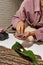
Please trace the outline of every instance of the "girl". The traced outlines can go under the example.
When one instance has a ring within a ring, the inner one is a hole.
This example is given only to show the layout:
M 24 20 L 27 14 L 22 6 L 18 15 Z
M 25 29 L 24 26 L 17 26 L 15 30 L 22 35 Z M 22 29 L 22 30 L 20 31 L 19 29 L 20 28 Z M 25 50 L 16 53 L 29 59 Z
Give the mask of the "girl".
M 32 36 L 35 42 L 36 41 L 43 41 L 43 0 L 24 0 L 21 5 L 20 8 L 16 13 L 16 15 L 14 15 L 13 19 L 12 17 L 12 24 L 15 29 L 16 27 L 16 30 L 18 34 L 23 34 L 21 36 L 17 36 L 18 39 L 25 39 L 30 36 Z M 28 28 L 28 30 L 27 29 L 28 32 L 25 33 L 25 29 L 26 25 L 25 27 L 25 22 L 28 23 L 29 27 L 30 25 L 30 28 Z M 30 31 L 31 32 L 28 31 L 30 29 L 31 28 L 33 29 L 34 27 L 34 30 Z

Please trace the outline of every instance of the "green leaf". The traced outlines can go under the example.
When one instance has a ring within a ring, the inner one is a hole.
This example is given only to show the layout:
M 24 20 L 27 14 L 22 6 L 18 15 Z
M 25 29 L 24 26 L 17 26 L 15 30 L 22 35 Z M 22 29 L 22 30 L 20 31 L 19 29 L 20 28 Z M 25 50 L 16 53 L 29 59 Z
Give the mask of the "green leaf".
M 12 49 L 24 56 L 30 58 L 34 65 L 39 65 L 35 57 L 34 53 L 30 50 L 29 51 L 25 50 L 23 46 L 18 42 L 16 42 L 12 47 Z
M 36 59 L 34 62 L 33 60 L 33 64 L 35 65 L 39 65 Z
M 18 43 L 20 42 L 16 42 L 12 47 L 12 49 L 18 52 L 20 52 L 20 48 L 21 49 L 25 50 L 21 44 Z
M 28 51 L 24 50 L 26 51 L 20 52 L 20 53 L 25 56 L 31 59 L 34 65 L 39 65 L 36 59 L 34 53 L 30 50 Z

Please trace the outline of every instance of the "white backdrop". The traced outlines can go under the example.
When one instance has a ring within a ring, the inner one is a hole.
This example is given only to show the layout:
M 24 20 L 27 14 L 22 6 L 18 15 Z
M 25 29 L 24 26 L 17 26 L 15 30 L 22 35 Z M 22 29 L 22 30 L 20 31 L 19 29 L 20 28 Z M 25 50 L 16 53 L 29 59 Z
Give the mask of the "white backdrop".
M 27 42 L 27 43 L 24 43 L 24 45 L 26 50 L 32 50 L 35 54 L 40 55 L 42 58 L 43 59 L 43 52 L 42 51 L 43 51 L 43 44 L 42 45 L 38 45 L 35 43 L 33 45 L 29 47 L 29 44 L 31 45 L 32 44 Z M 15 38 L 13 34 L 9 34 L 9 38 L 3 41 L 0 41 L 0 46 L 3 46 L 7 48 L 10 48 L 11 49 L 12 46 L 16 41 L 20 42 L 20 44 L 22 44 L 23 45 L 22 43 L 25 41 L 19 40 Z M 25 44 L 27 45 L 25 46 Z M 28 46 L 27 46 L 28 45 Z M 26 46 L 27 46 L 27 47 Z

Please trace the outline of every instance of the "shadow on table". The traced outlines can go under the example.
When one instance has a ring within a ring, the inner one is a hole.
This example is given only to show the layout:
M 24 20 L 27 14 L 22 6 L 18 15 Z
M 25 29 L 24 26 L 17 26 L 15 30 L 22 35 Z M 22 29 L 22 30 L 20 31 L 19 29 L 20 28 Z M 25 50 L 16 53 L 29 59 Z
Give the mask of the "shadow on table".
M 39 41 L 40 42 L 30 42 L 27 40 L 25 40 L 22 44 L 22 46 L 28 48 L 32 46 L 33 44 L 42 45 L 43 45 L 43 42 Z

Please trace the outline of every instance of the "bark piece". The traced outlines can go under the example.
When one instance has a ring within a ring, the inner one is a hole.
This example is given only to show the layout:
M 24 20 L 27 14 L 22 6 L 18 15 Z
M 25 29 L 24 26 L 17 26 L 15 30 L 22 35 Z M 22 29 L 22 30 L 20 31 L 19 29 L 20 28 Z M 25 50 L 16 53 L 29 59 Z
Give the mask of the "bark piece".
M 27 58 L 21 56 L 16 52 L 14 50 L 8 49 L 4 47 L 0 46 L 0 65 L 33 65 L 33 63 Z M 39 65 L 43 65 L 43 61 L 40 56 L 36 55 L 35 56 L 36 58 L 39 64 Z

